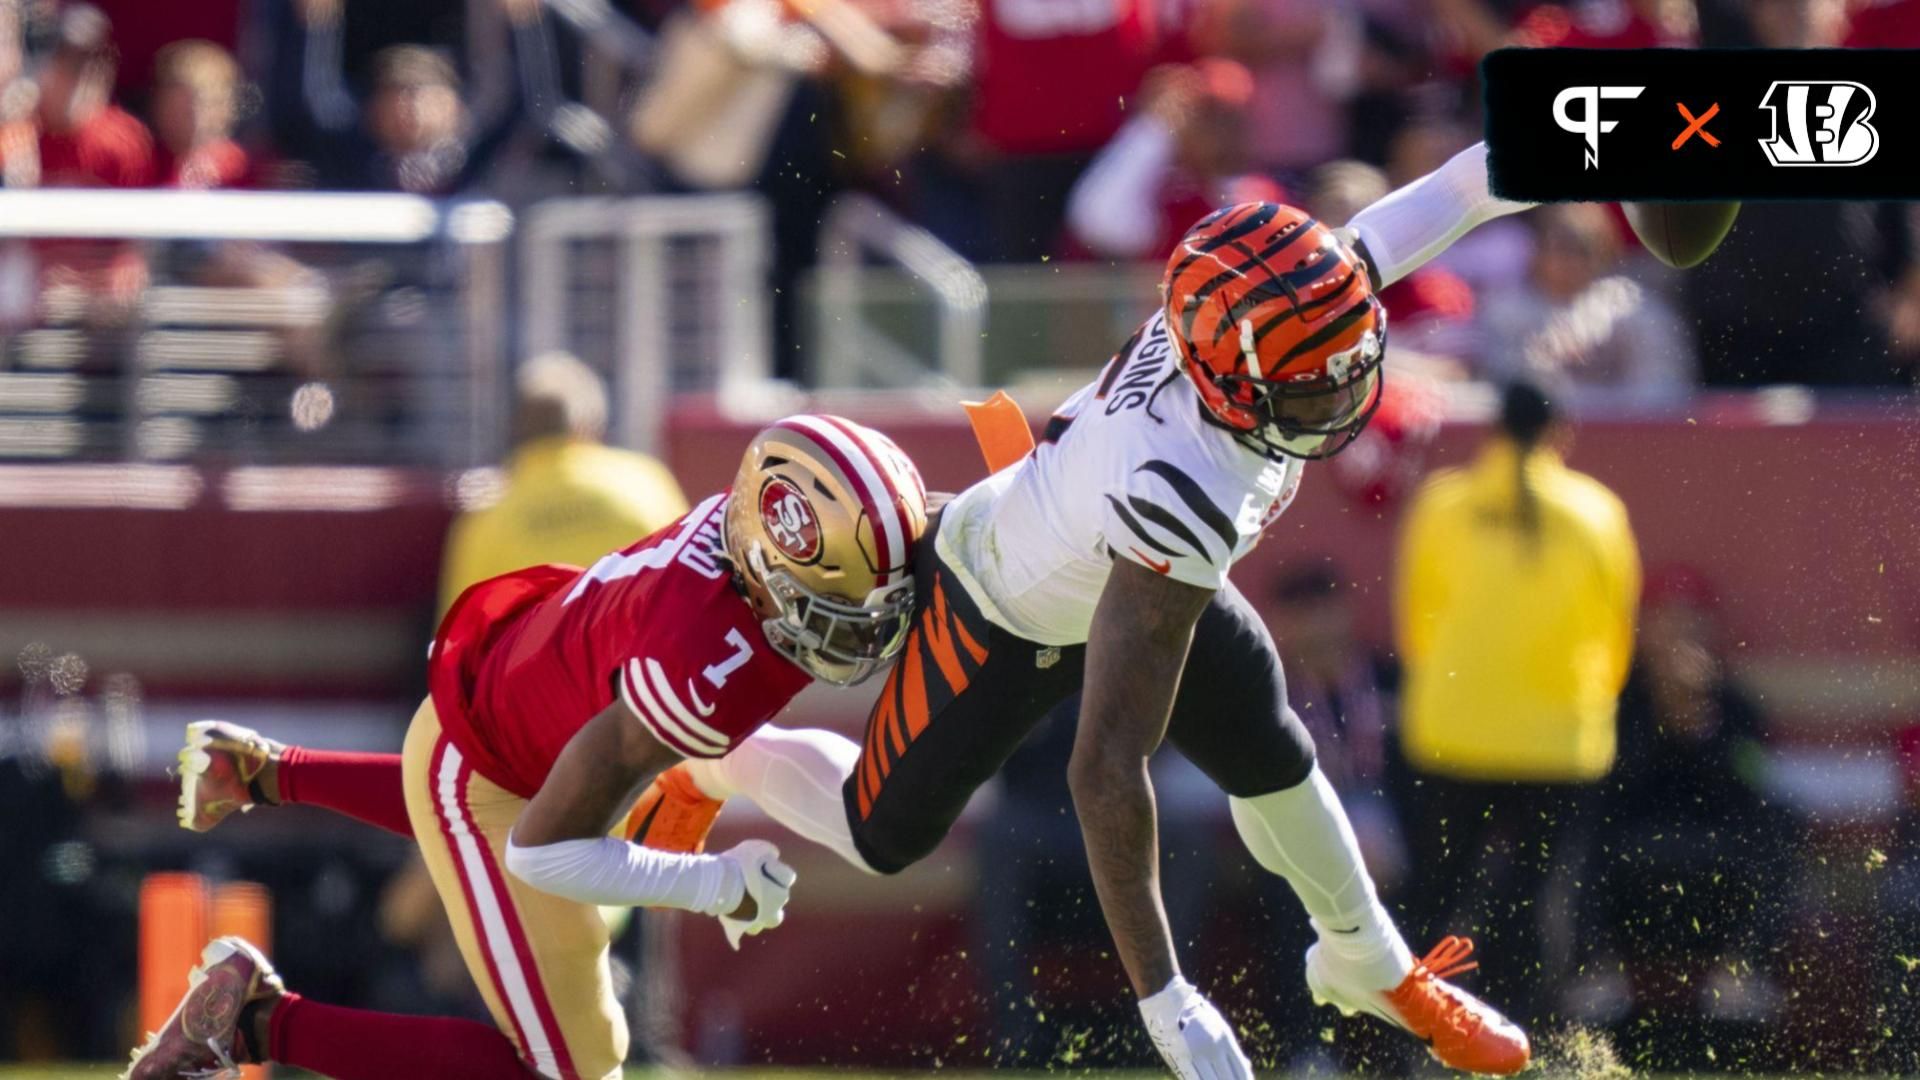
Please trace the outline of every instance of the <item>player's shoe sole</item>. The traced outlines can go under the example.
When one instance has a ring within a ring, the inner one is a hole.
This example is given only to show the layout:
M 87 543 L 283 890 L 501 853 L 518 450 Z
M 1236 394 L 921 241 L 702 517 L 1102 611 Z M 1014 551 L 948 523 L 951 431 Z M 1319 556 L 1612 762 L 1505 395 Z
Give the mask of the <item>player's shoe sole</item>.
M 237 1028 L 246 1005 L 255 1000 L 284 993 L 284 987 L 269 961 L 250 943 L 238 937 L 222 937 L 206 945 L 199 965 L 188 974 L 189 989 L 165 1024 L 134 1051 L 120 1080 L 153 1080 L 239 1078 L 239 1066 L 249 1059 L 237 1037 Z
M 186 743 L 178 756 L 181 785 L 176 818 L 182 827 L 197 832 L 206 832 L 236 811 L 245 812 L 255 805 L 249 785 L 271 761 L 284 751 L 284 747 L 245 727 L 221 721 L 200 721 L 188 724 Z

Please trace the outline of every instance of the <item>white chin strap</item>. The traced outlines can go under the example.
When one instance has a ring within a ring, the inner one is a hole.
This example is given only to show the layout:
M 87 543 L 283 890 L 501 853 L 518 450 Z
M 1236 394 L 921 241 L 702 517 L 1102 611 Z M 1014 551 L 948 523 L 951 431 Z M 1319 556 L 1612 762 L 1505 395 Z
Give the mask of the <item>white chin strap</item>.
M 1259 366 L 1253 327 L 1250 318 L 1242 318 L 1240 325 L 1240 343 L 1247 374 L 1250 378 L 1259 379 L 1263 377 Z

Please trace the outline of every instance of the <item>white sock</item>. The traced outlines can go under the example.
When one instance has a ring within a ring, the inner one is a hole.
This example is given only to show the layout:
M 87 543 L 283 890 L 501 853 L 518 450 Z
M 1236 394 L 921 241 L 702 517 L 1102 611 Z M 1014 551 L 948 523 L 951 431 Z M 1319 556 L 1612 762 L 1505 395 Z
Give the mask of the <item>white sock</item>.
M 1289 789 L 1249 799 L 1230 798 L 1231 814 L 1243 843 L 1264 868 L 1286 879 L 1311 917 L 1325 955 L 1367 986 L 1385 991 L 1397 985 L 1412 968 L 1412 955 L 1379 900 L 1347 817 L 1333 788 L 1316 766 L 1307 780 Z
M 874 874 L 854 846 L 841 788 L 856 767 L 860 746 L 842 736 L 821 729 L 784 729 L 767 724 L 721 759 L 688 759 L 689 775 L 703 793 L 720 800 L 743 795 L 784 827 L 813 842 L 828 847 L 856 868 Z

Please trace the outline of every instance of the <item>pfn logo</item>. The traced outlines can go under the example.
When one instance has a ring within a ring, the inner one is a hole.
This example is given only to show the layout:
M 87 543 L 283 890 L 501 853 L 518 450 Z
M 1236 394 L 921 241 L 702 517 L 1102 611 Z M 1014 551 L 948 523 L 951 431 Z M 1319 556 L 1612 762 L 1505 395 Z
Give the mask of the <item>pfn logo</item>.
M 1599 135 L 1615 130 L 1619 121 L 1600 119 L 1600 102 L 1604 99 L 1635 99 L 1645 90 L 1644 86 L 1587 86 L 1567 88 L 1559 93 L 1553 103 L 1554 119 L 1560 128 L 1571 133 L 1582 135 L 1587 143 L 1584 160 L 1584 169 L 1598 168 Z M 1569 108 L 1574 101 L 1584 102 L 1583 114 L 1578 118 L 1571 116 Z
M 1773 134 L 1759 143 L 1773 166 L 1856 166 L 1871 160 L 1878 150 L 1878 131 L 1867 121 L 1873 116 L 1876 104 L 1872 91 L 1860 83 L 1847 81 L 1774 81 L 1759 105 L 1769 113 Z

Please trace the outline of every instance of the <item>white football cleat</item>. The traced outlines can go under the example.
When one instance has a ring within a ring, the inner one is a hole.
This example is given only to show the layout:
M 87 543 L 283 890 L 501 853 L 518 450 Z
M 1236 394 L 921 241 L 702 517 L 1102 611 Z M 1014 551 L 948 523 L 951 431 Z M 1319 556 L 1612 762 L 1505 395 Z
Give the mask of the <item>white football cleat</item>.
M 1316 1004 L 1336 1006 L 1344 1015 L 1370 1014 L 1407 1031 L 1428 1044 L 1431 1055 L 1447 1066 L 1468 1072 L 1508 1076 L 1525 1068 L 1530 1060 L 1530 1043 L 1524 1031 L 1489 1005 L 1444 979 L 1478 966 L 1467 959 L 1474 949 L 1471 940 L 1450 935 L 1420 960 L 1395 988 L 1383 992 L 1343 983 L 1338 970 L 1316 943 L 1306 953 L 1307 982 Z

